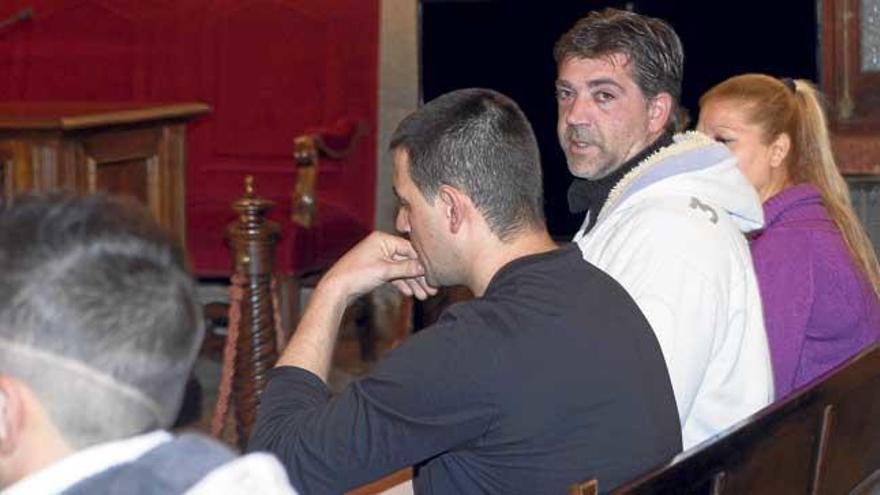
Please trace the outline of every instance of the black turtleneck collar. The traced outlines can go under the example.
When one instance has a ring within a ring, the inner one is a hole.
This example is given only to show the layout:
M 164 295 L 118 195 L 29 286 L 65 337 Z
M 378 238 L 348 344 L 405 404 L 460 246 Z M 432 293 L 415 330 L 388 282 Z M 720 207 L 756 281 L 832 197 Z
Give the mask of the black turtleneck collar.
M 567 197 L 571 213 L 581 213 L 589 209 L 589 222 L 585 230 L 586 233 L 592 228 L 601 209 L 606 202 L 612 188 L 628 173 L 635 168 L 638 164 L 657 150 L 673 143 L 673 134 L 667 131 L 639 153 L 627 161 L 612 173 L 600 179 L 593 181 L 580 178 L 575 178 L 568 190 Z

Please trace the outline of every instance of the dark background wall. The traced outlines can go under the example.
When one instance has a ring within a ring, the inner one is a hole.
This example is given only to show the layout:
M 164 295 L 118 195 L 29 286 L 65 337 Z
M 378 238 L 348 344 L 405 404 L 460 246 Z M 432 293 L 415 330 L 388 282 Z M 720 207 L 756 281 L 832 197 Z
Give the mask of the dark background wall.
M 555 135 L 556 107 L 553 90 L 556 71 L 551 48 L 557 38 L 577 20 L 591 10 L 611 6 L 663 18 L 677 30 L 685 49 L 685 65 L 682 104 L 690 110 L 692 122 L 696 122 L 698 96 L 714 84 L 732 75 L 745 72 L 764 72 L 774 75 L 816 80 L 818 76 L 817 59 L 818 37 L 815 2 L 810 0 L 646 0 L 626 2 L 578 0 L 421 0 L 421 44 L 422 94 L 426 101 L 452 89 L 477 86 L 495 89 L 515 99 L 532 122 L 539 141 L 544 167 L 547 217 L 551 233 L 563 237 L 572 235 L 582 219 L 568 213 L 564 192 L 571 180 Z

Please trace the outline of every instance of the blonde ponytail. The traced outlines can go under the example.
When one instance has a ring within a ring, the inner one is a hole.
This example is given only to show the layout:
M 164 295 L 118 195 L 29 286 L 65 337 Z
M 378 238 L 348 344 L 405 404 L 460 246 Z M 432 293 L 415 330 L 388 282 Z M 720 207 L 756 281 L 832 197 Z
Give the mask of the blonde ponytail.
M 830 217 L 841 233 L 851 258 L 872 286 L 875 296 L 880 298 L 880 266 L 874 248 L 853 208 L 848 187 L 837 166 L 832 152 L 826 119 L 819 94 L 811 83 L 805 80 L 797 80 L 795 94 L 799 111 L 800 130 L 798 138 L 799 157 L 793 168 L 798 170 L 804 181 L 811 183 L 818 189 Z
M 790 135 L 792 143 L 786 162 L 789 179 L 793 184 L 810 183 L 817 188 L 831 219 L 841 233 L 851 259 L 870 284 L 876 297 L 880 300 L 880 266 L 874 249 L 852 206 L 848 187 L 835 163 L 820 95 L 808 80 L 784 81 L 762 74 L 745 74 L 728 79 L 710 89 L 700 99 L 701 108 L 713 100 L 728 100 L 742 103 L 751 122 L 760 126 L 763 130 L 765 143 L 770 143 L 783 133 Z

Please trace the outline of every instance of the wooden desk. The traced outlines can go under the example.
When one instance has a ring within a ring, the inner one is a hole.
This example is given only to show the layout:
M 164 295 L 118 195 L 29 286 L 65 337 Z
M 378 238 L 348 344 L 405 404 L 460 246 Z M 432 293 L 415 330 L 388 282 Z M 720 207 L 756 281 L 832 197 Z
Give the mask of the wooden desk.
M 147 205 L 158 221 L 185 242 L 184 198 L 186 169 L 185 136 L 186 121 L 209 111 L 209 106 L 200 103 L 160 104 L 117 102 L 1 102 L 0 107 L 0 192 L 6 197 L 24 191 L 71 190 L 81 192 L 106 191 L 135 197 Z

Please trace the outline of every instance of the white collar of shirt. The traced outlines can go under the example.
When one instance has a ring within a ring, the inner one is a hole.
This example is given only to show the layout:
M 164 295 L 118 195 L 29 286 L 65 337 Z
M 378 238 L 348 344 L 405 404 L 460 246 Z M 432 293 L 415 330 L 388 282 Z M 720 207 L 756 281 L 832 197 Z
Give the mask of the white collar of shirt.
M 100 444 L 76 452 L 24 478 L 0 492 L 1 495 L 57 494 L 78 482 L 110 468 L 133 460 L 159 445 L 172 439 L 171 434 L 165 431 L 156 431 L 122 440 Z

